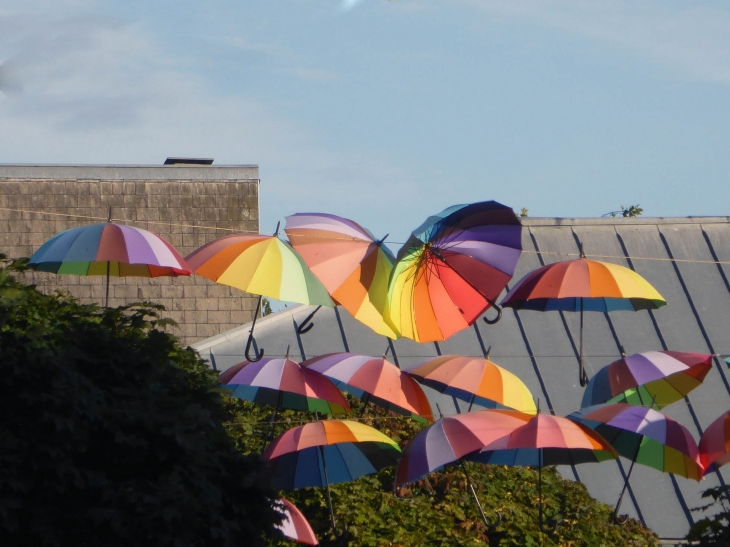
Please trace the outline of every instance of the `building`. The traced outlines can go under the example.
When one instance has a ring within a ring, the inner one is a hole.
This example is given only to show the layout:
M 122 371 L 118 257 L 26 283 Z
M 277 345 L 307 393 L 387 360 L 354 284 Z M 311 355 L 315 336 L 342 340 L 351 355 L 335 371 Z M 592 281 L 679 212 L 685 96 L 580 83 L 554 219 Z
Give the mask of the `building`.
M 234 232 L 259 232 L 259 171 L 256 165 L 216 166 L 209 160 L 169 158 L 164 165 L 0 165 L 0 251 L 11 258 L 28 257 L 53 235 L 74 227 L 106 221 L 110 212 L 114 222 L 133 225 L 156 233 L 175 246 L 183 257 L 212 239 Z M 198 276 L 171 278 L 111 278 L 109 305 L 114 306 L 145 300 L 163 304 L 167 309 L 165 316 L 175 320 L 180 326 L 173 331 L 187 344 L 218 334 L 251 320 L 257 300 L 236 289 L 219 285 Z M 105 293 L 105 278 L 30 272 L 26 278 L 45 293 L 62 289 L 85 303 L 103 304 Z
M 579 241 L 589 258 L 615 263 L 634 269 L 656 287 L 669 304 L 655 311 L 596 313 L 585 313 L 584 354 L 588 376 L 620 357 L 622 346 L 628 354 L 664 349 L 715 354 L 713 369 L 702 385 L 689 394 L 686 400 L 666 407 L 665 413 L 683 423 L 697 439 L 715 418 L 730 409 L 730 374 L 719 354 L 730 354 L 730 218 L 636 218 L 566 219 L 524 219 L 523 251 L 514 280 L 542 265 L 579 257 Z M 330 352 L 347 351 L 377 356 L 389 349 L 389 357 L 403 368 L 440 354 L 483 355 L 491 345 L 490 359 L 518 375 L 529 387 L 544 411 L 564 416 L 579 408 L 583 393 L 577 374 L 579 313 L 504 310 L 502 320 L 492 327 L 481 322 L 444 342 L 420 344 L 404 339 L 391 342 L 353 319 L 344 309 L 321 309 L 313 319 L 314 327 L 308 334 L 298 335 L 297 328 L 312 310 L 304 305 L 270 315 L 257 322 L 255 339 L 268 356 L 288 354 L 298 360 Z M 730 479 L 730 469 L 724 468 L 699 483 L 636 465 L 621 509 L 667 539 L 684 538 L 693 522 L 703 516 L 690 510 L 705 504 L 700 492 Z M 561 468 L 565 477 L 584 482 L 594 497 L 613 506 L 617 502 L 628 468 L 627 460 Z M 221 371 L 243 360 L 249 326 L 245 325 L 194 344 L 204 357 L 212 356 Z M 453 400 L 428 392 L 445 414 L 457 411 Z

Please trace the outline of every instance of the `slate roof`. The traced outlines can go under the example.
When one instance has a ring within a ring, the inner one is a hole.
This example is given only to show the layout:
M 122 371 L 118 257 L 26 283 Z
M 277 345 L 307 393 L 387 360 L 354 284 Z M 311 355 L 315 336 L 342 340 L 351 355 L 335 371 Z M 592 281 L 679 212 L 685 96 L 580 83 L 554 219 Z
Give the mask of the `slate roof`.
M 523 251 L 513 282 L 541 265 L 579 257 L 579 241 L 588 257 L 631 267 L 649 281 L 666 298 L 668 305 L 656 311 L 597 313 L 585 313 L 584 359 L 589 376 L 621 356 L 621 345 L 628 354 L 661 349 L 730 355 L 730 217 L 650 218 L 630 218 L 579 219 L 537 218 L 524 219 Z M 345 351 L 381 356 L 390 346 L 390 358 L 403 368 L 439 354 L 481 355 L 491 345 L 490 359 L 518 375 L 541 402 L 541 408 L 563 416 L 579 408 L 583 392 L 578 381 L 577 369 L 579 314 L 573 313 L 505 310 L 501 321 L 492 327 L 480 321 L 473 327 L 458 333 L 445 342 L 420 344 L 404 339 L 392 343 L 363 326 L 342 309 L 321 309 L 313 319 L 315 327 L 300 337 L 295 329 L 313 309 L 300 305 L 260 319 L 256 326 L 256 341 L 268 356 L 283 355 L 291 345 L 290 356 L 303 359 L 330 352 Z M 642 521 L 662 538 L 683 538 L 698 515 L 689 509 L 702 505 L 701 491 L 730 479 L 730 468 L 709 476 L 699 483 L 636 465 L 621 510 Z M 667 407 L 664 412 L 687 426 L 698 441 L 702 431 L 722 413 L 730 409 L 730 373 L 722 360 L 715 356 L 713 369 L 702 384 L 686 400 Z M 625 459 L 618 463 L 588 464 L 560 469 L 567 478 L 582 481 L 596 499 L 615 505 L 630 463 Z M 242 360 L 249 328 L 248 324 L 194 345 L 205 358 L 212 352 L 221 371 Z M 430 392 L 444 414 L 455 412 L 453 400 Z

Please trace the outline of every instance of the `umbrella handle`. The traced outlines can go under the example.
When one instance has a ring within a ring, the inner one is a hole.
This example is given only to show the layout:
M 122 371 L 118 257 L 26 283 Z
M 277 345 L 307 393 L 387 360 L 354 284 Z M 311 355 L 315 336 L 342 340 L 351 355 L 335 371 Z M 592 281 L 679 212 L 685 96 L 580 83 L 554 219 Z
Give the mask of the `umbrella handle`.
M 306 334 L 308 332 L 315 326 L 311 321 L 314 315 L 318 312 L 322 305 L 320 305 L 311 313 L 310 313 L 298 327 L 296 332 L 300 335 Z
M 502 314 L 502 309 L 500 306 L 488 299 L 487 298 L 487 302 L 497 311 L 497 315 L 494 319 L 490 320 L 485 317 L 482 318 L 486 324 L 491 325 L 495 324 L 501 320 Z
M 589 378 L 583 367 L 581 365 L 580 376 L 580 383 L 581 387 L 586 387 L 589 382 Z
M 256 320 L 259 314 L 263 296 L 260 295 L 258 301 L 257 307 L 253 317 L 253 319 L 247 342 L 245 351 L 245 355 L 246 359 L 250 362 L 258 362 L 263 358 L 264 354 L 264 350 L 262 348 L 259 353 L 251 357 L 250 353 L 252 344 L 254 341 L 253 333 L 255 328 Z

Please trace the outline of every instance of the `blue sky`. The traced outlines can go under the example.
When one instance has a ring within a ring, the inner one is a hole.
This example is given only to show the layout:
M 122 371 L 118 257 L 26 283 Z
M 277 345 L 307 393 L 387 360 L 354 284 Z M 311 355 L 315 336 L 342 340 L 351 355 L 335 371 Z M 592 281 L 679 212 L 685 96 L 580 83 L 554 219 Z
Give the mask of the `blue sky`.
M 730 199 L 730 8 L 726 2 L 521 0 L 268 0 L 163 1 L 147 2 L 0 0 L 0 163 L 160 163 L 168 156 L 214 157 L 217 164 L 257 164 L 261 167 L 261 231 L 273 232 L 277 220 L 295 212 L 322 211 L 349 217 L 392 241 L 400 241 L 427 216 L 455 203 L 494 199 L 535 216 L 599 216 L 622 205 L 641 204 L 648 216 L 727 215 Z

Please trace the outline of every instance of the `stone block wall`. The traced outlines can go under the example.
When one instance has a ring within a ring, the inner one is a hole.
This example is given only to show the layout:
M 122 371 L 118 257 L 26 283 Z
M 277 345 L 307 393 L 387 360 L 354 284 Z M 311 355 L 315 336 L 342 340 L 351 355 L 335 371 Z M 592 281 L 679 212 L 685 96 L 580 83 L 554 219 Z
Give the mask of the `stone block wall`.
M 12 258 L 29 256 L 53 235 L 70 228 L 107 221 L 110 206 L 112 219 L 116 222 L 142 228 L 158 234 L 174 246 L 183 257 L 209 241 L 230 233 L 259 231 L 258 199 L 259 179 L 257 166 L 82 166 L 0 165 L 0 252 Z M 110 278 L 109 305 L 116 306 L 144 300 L 163 304 L 167 309 L 165 315 L 180 324 L 173 331 L 186 345 L 220 333 L 250 321 L 256 306 L 256 297 L 194 275 L 190 277 Z M 84 277 L 31 271 L 25 278 L 47 293 L 62 289 L 85 303 L 104 304 L 106 280 L 103 276 Z

